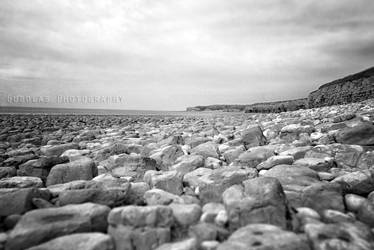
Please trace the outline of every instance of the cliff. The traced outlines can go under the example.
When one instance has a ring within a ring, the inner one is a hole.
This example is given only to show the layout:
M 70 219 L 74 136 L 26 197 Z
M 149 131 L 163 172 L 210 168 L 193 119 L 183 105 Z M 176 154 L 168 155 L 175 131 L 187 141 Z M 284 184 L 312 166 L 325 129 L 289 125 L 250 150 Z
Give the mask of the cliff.
M 372 67 L 363 71 L 325 84 L 321 86 L 316 90 L 310 93 L 308 97 L 294 100 L 258 103 L 247 105 L 221 105 L 199 106 L 187 108 L 187 111 L 244 111 L 247 113 L 264 113 L 290 111 L 301 109 L 349 103 L 362 101 L 367 99 L 374 98 L 374 67 Z
M 327 83 L 319 87 L 319 89 L 310 93 L 308 99 L 308 104 L 310 108 L 333 105 L 349 103 L 362 101 L 370 98 L 374 98 L 374 67 L 373 67 L 356 74 L 350 75 L 346 77 Z

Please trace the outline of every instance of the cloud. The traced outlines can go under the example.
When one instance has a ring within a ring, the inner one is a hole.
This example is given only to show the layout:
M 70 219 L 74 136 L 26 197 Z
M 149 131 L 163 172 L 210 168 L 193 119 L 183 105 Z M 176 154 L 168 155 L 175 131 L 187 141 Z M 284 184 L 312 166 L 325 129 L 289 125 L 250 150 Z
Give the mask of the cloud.
M 187 106 L 214 103 L 248 103 L 301 97 L 325 82 L 373 66 L 374 36 L 372 29 L 374 22 L 374 4 L 364 0 L 353 1 L 344 0 L 312 1 L 282 0 L 262 1 L 232 0 L 181 1 L 163 0 L 113 0 L 109 1 L 89 0 L 43 1 L 3 0 L 0 9 L 0 83 L 3 89 L 14 94 L 27 90 L 31 93 L 68 94 L 72 95 L 102 93 L 108 95 L 121 93 L 127 97 L 126 109 L 183 109 Z

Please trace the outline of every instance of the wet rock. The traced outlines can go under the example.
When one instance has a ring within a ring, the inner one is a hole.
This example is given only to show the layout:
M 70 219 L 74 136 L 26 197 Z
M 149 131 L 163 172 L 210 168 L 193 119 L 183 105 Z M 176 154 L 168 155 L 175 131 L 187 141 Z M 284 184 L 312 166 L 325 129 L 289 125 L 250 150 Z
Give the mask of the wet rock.
M 253 223 L 266 223 L 276 225 L 286 229 L 287 223 L 287 217 L 288 209 L 286 203 L 286 198 L 281 185 L 277 179 L 268 177 L 261 177 L 249 180 L 243 182 L 243 186 L 239 185 L 236 185 L 229 188 L 222 194 L 224 203 L 229 215 L 229 223 L 231 228 L 235 229 Z
M 48 208 L 31 211 L 22 216 L 22 217 L 15 227 L 10 233 L 6 245 L 6 249 L 12 250 L 25 249 L 42 243 L 57 237 L 69 234 L 81 232 L 105 232 L 107 225 L 106 219 L 110 209 L 106 206 L 89 203 L 77 205 L 70 205 L 58 208 Z
M 97 175 L 97 169 L 94 163 L 91 159 L 86 157 L 69 163 L 63 164 L 59 164 L 53 167 L 48 175 L 46 184 L 47 186 L 56 184 L 69 182 L 75 180 L 90 180 Z
M 231 235 L 227 241 L 223 243 L 218 246 L 217 250 L 229 250 L 233 249 L 240 250 L 258 250 L 262 249 L 277 250 L 308 250 L 310 249 L 307 241 L 304 237 L 297 235 L 293 232 L 285 231 L 278 227 L 273 225 L 263 224 L 252 224 L 241 228 L 236 231 Z
M 114 246 L 111 237 L 107 235 L 100 233 L 77 233 L 70 235 L 62 236 L 42 244 L 34 247 L 28 248 L 28 250 L 48 250 L 52 249 L 57 250 L 77 250 L 75 249 L 84 250 L 114 250 Z

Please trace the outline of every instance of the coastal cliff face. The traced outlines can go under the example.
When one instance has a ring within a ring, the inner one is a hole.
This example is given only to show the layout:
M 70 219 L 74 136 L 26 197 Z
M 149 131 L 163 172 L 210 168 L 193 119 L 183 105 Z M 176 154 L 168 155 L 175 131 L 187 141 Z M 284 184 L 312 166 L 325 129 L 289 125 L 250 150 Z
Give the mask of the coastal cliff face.
M 303 98 L 301 99 L 291 100 L 274 102 L 262 103 L 258 103 L 250 105 L 247 106 L 245 110 L 246 113 L 276 113 L 280 112 L 293 111 L 307 108 L 308 104 L 308 100 L 307 98 Z
M 312 108 L 357 102 L 363 101 L 369 99 L 374 98 L 374 67 L 373 67 L 363 71 L 325 84 L 319 87 L 319 89 L 311 92 L 307 98 L 292 100 L 251 104 L 249 105 L 221 105 L 199 106 L 187 108 L 187 111 L 244 111 L 247 113 L 276 113 L 303 109 Z
M 362 101 L 367 99 L 374 98 L 374 67 L 353 75 L 351 75 L 346 77 L 323 85 L 317 90 L 310 93 L 308 99 L 308 104 L 310 108 L 318 107 L 341 104 L 356 102 Z

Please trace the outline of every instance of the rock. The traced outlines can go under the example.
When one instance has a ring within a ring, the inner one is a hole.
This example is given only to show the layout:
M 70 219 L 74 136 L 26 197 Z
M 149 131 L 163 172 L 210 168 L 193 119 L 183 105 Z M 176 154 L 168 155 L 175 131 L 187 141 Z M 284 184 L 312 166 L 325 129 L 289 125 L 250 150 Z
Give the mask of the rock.
M 209 223 L 198 223 L 198 224 L 190 226 L 189 229 L 189 236 L 194 238 L 200 243 L 204 241 L 211 241 L 215 240 L 222 241 L 228 238 L 229 232 L 226 230 L 213 224 Z
M 211 157 L 215 158 L 219 158 L 219 153 L 217 144 L 216 144 L 212 142 L 207 142 L 197 146 L 194 148 L 192 148 L 191 153 L 194 154 L 203 156 L 204 158 Z
M 144 176 L 144 181 L 152 188 L 158 188 L 176 195 L 178 195 L 182 194 L 183 190 L 182 179 L 176 171 L 165 171 L 167 172 L 148 170 Z
M 235 161 L 241 154 L 245 152 L 245 149 L 243 145 L 240 146 L 233 149 L 230 149 L 224 152 L 223 155 L 224 158 L 228 164 L 229 164 Z
M 327 209 L 322 212 L 322 220 L 326 223 L 338 223 L 351 222 L 355 222 L 355 218 L 353 214 L 346 214 L 342 212 L 334 210 Z
M 156 248 L 156 250 L 197 250 L 197 243 L 195 239 L 191 238 L 192 239 L 188 239 L 181 241 L 173 243 L 166 243 Z
M 144 157 L 140 155 L 135 155 L 121 154 L 119 155 L 113 155 L 107 160 L 101 163 L 106 170 L 104 173 L 109 172 L 114 176 L 119 177 L 124 177 L 133 179 L 135 181 L 141 181 L 143 178 L 146 171 L 151 170 L 156 170 L 160 167 L 155 160 L 148 157 Z
M 30 177 L 17 176 L 13 177 L 0 179 L 0 188 L 28 188 L 33 187 L 38 188 L 43 187 L 43 183 L 41 179 L 37 177 Z
M 166 206 L 148 206 L 144 207 L 138 206 L 127 206 L 123 207 L 113 208 L 108 217 L 109 228 L 108 229 L 108 234 L 112 236 L 117 250 L 128 250 L 142 249 L 149 250 L 154 249 L 163 244 L 170 241 L 170 228 L 173 223 L 173 214 L 172 209 Z
M 217 169 L 222 167 L 223 166 L 223 162 L 220 160 L 216 158 L 209 157 L 205 159 L 204 167 L 213 169 Z
M 144 196 L 145 196 L 146 191 L 150 190 L 149 189 L 149 185 L 147 183 L 143 182 L 139 182 L 135 183 L 131 183 L 131 186 L 129 191 L 127 195 L 127 204 L 140 205 L 145 204 Z
M 325 224 L 320 223 L 318 224 L 307 224 L 305 227 L 305 231 L 307 235 L 309 240 L 312 244 L 313 249 L 320 250 L 338 249 L 347 250 L 370 250 L 373 246 L 372 242 L 373 237 L 372 233 L 369 228 L 361 224 L 360 225 L 351 223 Z
M 144 194 L 144 198 L 147 205 L 168 205 L 173 202 L 176 203 L 184 203 L 183 199 L 179 197 L 179 196 L 165 191 L 161 189 L 157 189 L 156 188 L 148 190 Z
M 84 204 L 63 206 L 65 207 L 40 209 L 29 212 L 22 216 L 22 217 L 14 229 L 10 232 L 8 240 L 6 244 L 6 249 L 12 250 L 25 249 L 40 244 L 57 237 L 69 234 L 81 232 L 105 232 L 107 225 L 106 219 L 110 209 L 106 206 L 89 203 Z
M 59 164 L 53 167 L 48 175 L 46 185 L 48 186 L 56 184 L 69 182 L 75 180 L 90 180 L 97 175 L 97 169 L 94 163 L 91 159 L 86 157 L 69 163 L 63 164 Z
M 0 179 L 3 178 L 11 177 L 16 175 L 17 173 L 17 171 L 15 167 L 0 167 Z
M 286 203 L 286 198 L 281 185 L 278 179 L 266 177 L 260 177 L 242 182 L 244 186 L 236 185 L 229 188 L 222 194 L 224 204 L 228 212 L 230 227 L 234 229 L 255 223 L 266 223 L 276 225 L 286 229 L 287 223 L 287 217 L 288 209 Z
M 370 202 L 364 202 L 359 208 L 357 212 L 357 218 L 364 223 L 368 225 L 372 228 L 374 227 L 374 203 Z
M 303 158 L 298 160 L 294 162 L 295 165 L 304 166 L 316 171 L 326 172 L 330 170 L 334 165 L 334 159 L 330 157 L 331 158 L 327 157 L 322 159 L 320 158 Z
M 198 222 L 201 214 L 201 208 L 199 205 L 195 204 L 181 204 L 173 203 L 168 206 L 173 210 L 174 219 L 180 226 L 185 227 L 187 227 Z
M 294 161 L 294 160 L 293 156 L 285 155 L 284 156 L 276 155 L 277 156 L 272 156 L 265 161 L 257 165 L 256 168 L 257 170 L 268 169 L 269 169 L 277 165 L 285 164 L 287 165 L 291 165 Z
M 341 183 L 343 187 L 345 192 L 360 195 L 367 195 L 371 192 L 374 191 L 374 170 L 364 170 L 360 171 L 357 171 L 343 175 L 334 179 L 333 182 L 340 183 Z
M 352 194 L 346 194 L 344 198 L 346 207 L 348 211 L 355 212 L 357 212 L 362 205 L 366 202 L 366 199 L 363 197 L 358 195 Z
M 297 160 L 305 157 L 306 152 L 310 150 L 313 147 L 309 146 L 304 146 L 302 147 L 297 147 L 286 150 L 279 153 L 280 156 L 293 156 L 294 160 Z
M 219 245 L 219 242 L 217 241 L 203 241 L 201 244 L 200 248 L 203 250 L 216 250 Z
M 89 154 L 91 152 L 88 150 L 83 150 L 73 149 L 69 149 L 67 150 L 61 154 L 61 157 L 66 157 L 70 160 L 68 161 L 73 161 L 78 159 L 85 155 Z
M 245 152 L 240 155 L 235 161 L 234 164 L 235 164 L 252 168 L 256 168 L 261 162 L 263 162 L 269 158 L 274 155 L 274 150 L 270 149 L 266 146 L 261 146 L 263 147 L 257 147 L 251 148 Z
M 43 155 L 50 156 L 59 156 L 64 152 L 67 150 L 72 149 L 78 149 L 78 144 L 76 143 L 65 143 L 67 144 L 51 145 L 42 146 L 40 149 L 40 150 Z
M 176 160 L 176 164 L 170 167 L 170 170 L 174 170 L 181 174 L 182 175 L 183 175 L 192 171 L 200 167 L 203 167 L 204 165 L 204 157 L 200 155 L 183 155 Z
M 239 229 L 232 234 L 227 241 L 223 243 L 218 246 L 217 250 L 258 250 L 262 249 L 271 250 L 310 250 L 307 240 L 303 237 L 299 236 L 292 232 L 285 231 L 278 227 L 273 225 L 263 224 L 251 224 L 246 226 Z
M 300 166 L 278 165 L 267 171 L 264 176 L 277 178 L 281 183 L 288 200 L 293 207 L 309 207 L 319 212 L 325 209 L 332 209 L 340 211 L 344 211 L 344 206 L 341 186 L 337 183 L 326 183 L 319 181 L 319 178 L 316 172 L 308 168 Z M 318 202 L 314 201 L 318 200 Z
M 156 160 L 157 164 L 160 166 L 162 170 L 168 170 L 169 167 L 172 166 L 177 158 L 183 155 L 183 151 L 181 147 L 178 145 L 169 145 L 160 149 L 159 149 L 150 156 L 150 158 Z
M 369 122 L 365 122 L 353 127 L 349 127 L 341 130 L 336 134 L 335 138 L 337 142 L 344 144 L 350 144 L 367 146 L 374 145 L 374 125 Z
M 72 190 L 68 190 L 60 194 L 58 198 L 58 205 L 63 206 L 69 204 L 79 204 L 83 203 L 90 202 L 98 204 L 110 206 L 110 207 L 115 206 L 120 206 L 126 204 L 127 196 L 131 186 L 128 182 L 127 185 L 123 185 L 120 187 L 109 187 L 111 188 L 103 187 L 89 188 Z
M 18 214 L 13 214 L 8 216 L 4 219 L 4 221 L 3 222 L 6 229 L 9 230 L 13 229 L 16 224 L 18 223 L 22 216 Z
M 48 200 L 50 195 L 48 191 L 44 190 L 40 190 L 35 188 L 24 188 L 20 189 L 16 188 L 10 188 L 8 189 L 0 189 L 0 216 L 7 216 L 13 214 L 22 214 L 34 208 L 32 200 L 34 198 L 41 198 L 39 197 L 45 198 Z
M 265 145 L 267 141 L 265 136 L 263 134 L 261 127 L 257 125 L 253 125 L 244 130 L 241 135 L 241 140 L 246 147 L 248 148 L 256 146 L 260 146 Z
M 28 250 L 76 250 L 76 249 L 83 250 L 114 250 L 114 246 L 111 237 L 107 235 L 100 233 L 75 233 L 77 234 L 68 235 L 59 237 L 34 247 L 28 248 Z

